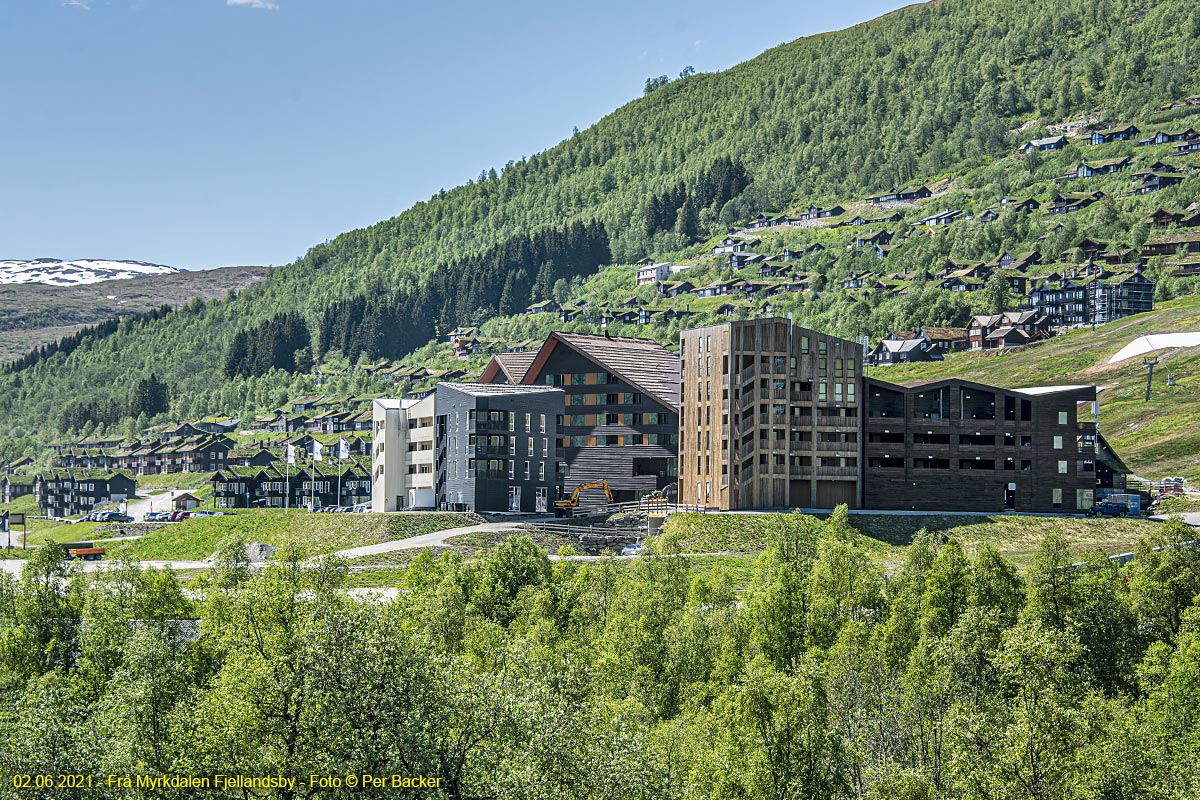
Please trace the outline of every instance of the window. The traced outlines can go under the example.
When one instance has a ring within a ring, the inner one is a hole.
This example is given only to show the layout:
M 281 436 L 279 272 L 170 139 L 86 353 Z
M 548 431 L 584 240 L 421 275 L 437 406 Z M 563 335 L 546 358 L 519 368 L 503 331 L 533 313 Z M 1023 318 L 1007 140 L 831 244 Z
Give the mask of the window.
M 818 384 L 818 399 L 821 401 L 827 401 L 827 383 L 822 382 Z
M 545 462 L 539 462 L 539 466 L 538 481 L 545 481 L 546 475 Z
M 582 393 L 576 394 L 570 394 L 570 405 L 586 405 L 586 395 Z
M 574 414 L 570 416 L 570 425 L 573 427 L 586 427 L 585 415 L 579 414 Z
M 579 386 L 586 385 L 586 373 L 576 373 L 570 375 L 570 385 L 575 386 Z
M 512 481 L 515 477 L 515 461 L 508 461 L 508 479 Z
M 810 337 L 804 334 L 801 338 L 801 354 L 808 354 L 810 351 Z
M 835 402 L 843 402 L 843 384 L 839 383 L 834 383 L 834 395 Z
M 531 432 L 531 424 L 532 414 L 526 411 L 525 416 L 525 429 L 524 429 L 526 433 Z
M 527 442 L 527 455 L 532 456 L 534 455 L 535 443 L 534 437 L 530 436 Z
M 847 359 L 845 363 L 846 363 L 846 377 L 851 378 L 855 378 L 856 368 L 856 363 L 854 359 Z
M 1094 490 L 1090 489 L 1076 489 L 1076 506 L 1077 510 L 1089 510 L 1094 504 Z
M 827 358 L 822 357 L 818 359 L 818 377 L 825 377 L 827 374 Z
M 504 415 L 507 416 L 508 426 L 509 431 L 515 431 L 515 414 L 511 413 L 508 413 Z
M 1053 449 L 1059 450 L 1063 449 L 1063 436 L 1053 436 Z
M 547 418 L 545 414 L 539 414 L 539 432 L 544 434 L 547 430 Z
M 1063 425 L 1068 425 L 1068 412 L 1064 411 L 1060 411 L 1058 414 L 1058 424 Z
M 543 436 L 542 443 L 542 454 L 543 458 L 548 457 L 549 443 L 549 439 Z
M 849 383 L 846 385 L 847 397 L 847 401 L 852 403 L 856 401 L 856 383 Z M 847 362 L 851 364 L 854 362 Z
M 1058 468 L 1057 469 L 1058 474 L 1068 474 L 1068 461 L 1062 460 L 1057 461 Z
M 828 345 L 827 341 L 823 340 L 819 340 L 818 345 L 818 351 L 819 355 L 826 355 L 827 353 Z
M 1062 505 L 1062 488 L 1052 488 L 1052 506 L 1059 509 Z
M 586 446 L 586 439 L 587 437 L 579 435 L 568 436 L 569 446 L 573 448 L 581 448 Z
M 528 481 L 531 477 L 531 463 L 528 461 L 524 461 L 524 480 Z

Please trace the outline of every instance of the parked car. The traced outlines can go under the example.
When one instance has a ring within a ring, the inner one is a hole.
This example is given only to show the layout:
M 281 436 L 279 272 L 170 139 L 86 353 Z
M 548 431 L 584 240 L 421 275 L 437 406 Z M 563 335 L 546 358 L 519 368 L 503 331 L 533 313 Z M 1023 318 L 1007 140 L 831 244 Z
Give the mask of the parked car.
M 635 556 L 640 554 L 645 549 L 645 545 L 639 542 L 637 543 L 625 546 L 621 551 L 620 555 L 625 556 Z
M 1129 513 L 1129 508 L 1125 503 L 1109 502 L 1102 501 L 1094 506 L 1084 514 L 1088 517 L 1096 517 L 1100 516 L 1117 517 L 1126 517 Z

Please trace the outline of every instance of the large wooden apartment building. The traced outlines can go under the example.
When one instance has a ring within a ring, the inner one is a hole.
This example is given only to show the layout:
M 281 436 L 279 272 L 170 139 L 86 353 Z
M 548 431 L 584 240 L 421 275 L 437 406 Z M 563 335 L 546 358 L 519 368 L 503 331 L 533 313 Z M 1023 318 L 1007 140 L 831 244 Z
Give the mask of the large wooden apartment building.
M 1092 413 L 1097 391 L 1094 386 L 1052 386 L 1007 390 L 959 379 L 947 379 L 900 385 L 868 378 L 865 385 L 864 504 L 866 508 L 929 511 L 1009 511 L 1073 513 L 1090 509 L 1102 489 L 1123 490 L 1126 469 L 1099 434 Z
M 679 501 L 727 510 L 796 507 L 831 507 L 844 503 L 854 509 L 862 506 L 860 471 L 860 425 L 862 348 L 856 343 L 794 326 L 787 319 L 771 318 L 727 323 L 687 330 L 681 334 L 681 406 L 679 460 Z
M 1107 491 L 1124 491 L 1127 468 L 1098 433 L 1094 418 L 1095 386 L 1057 386 L 1003 389 L 956 378 L 900 385 L 863 377 L 858 344 L 798 327 L 778 318 L 726 323 L 682 332 L 679 501 L 720 509 L 830 508 L 843 503 L 852 508 L 891 510 L 1074 513 L 1087 510 Z

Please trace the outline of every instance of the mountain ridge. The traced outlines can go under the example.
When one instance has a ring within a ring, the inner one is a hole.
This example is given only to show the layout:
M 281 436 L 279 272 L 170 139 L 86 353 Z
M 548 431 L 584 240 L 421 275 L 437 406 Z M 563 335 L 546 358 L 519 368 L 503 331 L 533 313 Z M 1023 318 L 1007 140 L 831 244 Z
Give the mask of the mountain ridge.
M 30 260 L 9 259 L 0 261 L 0 285 L 7 284 L 39 283 L 57 286 L 73 286 L 128 279 L 139 276 L 170 274 L 180 272 L 179 268 L 133 260 L 85 259 L 66 260 L 42 257 Z

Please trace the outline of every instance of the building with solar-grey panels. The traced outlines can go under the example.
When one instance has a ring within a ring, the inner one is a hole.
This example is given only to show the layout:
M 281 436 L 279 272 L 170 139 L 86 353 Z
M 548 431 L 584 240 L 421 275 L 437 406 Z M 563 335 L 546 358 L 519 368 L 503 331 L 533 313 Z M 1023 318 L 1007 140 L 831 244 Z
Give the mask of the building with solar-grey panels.
M 557 492 L 559 422 L 564 412 L 564 391 L 553 387 L 455 383 L 438 383 L 434 396 L 435 432 L 435 491 L 440 508 L 471 511 L 545 513 L 552 511 Z
M 498 355 L 483 373 L 482 381 L 556 387 L 565 392 L 565 410 L 561 429 L 564 464 L 558 487 L 564 497 L 582 484 L 606 479 L 617 503 L 633 501 L 649 492 L 666 488 L 677 482 L 679 387 L 680 368 L 678 355 L 658 342 L 640 338 L 553 332 L 526 367 L 523 359 L 516 365 Z

